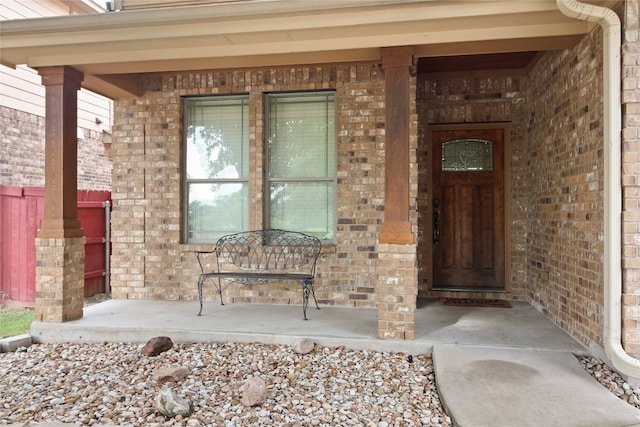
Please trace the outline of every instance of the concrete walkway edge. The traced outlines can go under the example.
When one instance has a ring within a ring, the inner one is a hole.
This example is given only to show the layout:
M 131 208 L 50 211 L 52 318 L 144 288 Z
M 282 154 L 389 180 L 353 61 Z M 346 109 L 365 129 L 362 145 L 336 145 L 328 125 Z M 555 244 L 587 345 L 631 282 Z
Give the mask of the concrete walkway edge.
M 571 352 L 480 347 L 441 344 L 433 346 L 433 355 L 435 374 L 438 389 L 444 406 L 456 426 L 467 427 L 617 427 L 640 426 L 640 410 L 622 401 L 601 385 L 584 370 Z
M 32 338 L 30 334 L 23 334 L 0 339 L 0 353 L 4 353 L 16 351 L 18 348 L 31 346 L 32 342 Z

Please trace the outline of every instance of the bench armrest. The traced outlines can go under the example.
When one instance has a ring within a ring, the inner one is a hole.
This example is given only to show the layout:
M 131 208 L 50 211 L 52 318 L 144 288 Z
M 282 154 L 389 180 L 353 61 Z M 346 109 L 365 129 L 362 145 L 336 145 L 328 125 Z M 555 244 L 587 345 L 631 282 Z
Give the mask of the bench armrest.
M 201 255 L 216 253 L 216 249 L 214 248 L 213 250 L 207 251 L 194 251 L 195 254 L 199 264 L 202 274 L 206 274 L 204 268 L 203 263 L 202 265 Z

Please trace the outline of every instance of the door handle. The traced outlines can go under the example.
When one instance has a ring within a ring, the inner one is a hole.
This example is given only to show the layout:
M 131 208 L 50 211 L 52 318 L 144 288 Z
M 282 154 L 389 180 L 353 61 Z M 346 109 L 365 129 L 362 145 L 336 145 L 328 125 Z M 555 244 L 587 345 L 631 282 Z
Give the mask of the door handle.
M 433 243 L 437 244 L 440 240 L 439 221 L 439 213 L 437 210 L 439 207 L 439 199 L 433 199 L 432 204 L 434 210 L 433 211 L 433 234 L 432 239 Z

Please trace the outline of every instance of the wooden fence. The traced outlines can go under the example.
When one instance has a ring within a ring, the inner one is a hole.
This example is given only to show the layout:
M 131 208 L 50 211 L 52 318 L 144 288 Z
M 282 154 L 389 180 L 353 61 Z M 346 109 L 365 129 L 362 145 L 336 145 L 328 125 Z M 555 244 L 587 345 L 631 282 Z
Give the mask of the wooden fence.
M 35 305 L 35 242 L 36 234 L 44 213 L 44 188 L 34 187 L 18 187 L 0 186 L 0 304 L 30 306 Z M 78 191 L 78 215 L 86 237 L 85 254 L 85 298 L 104 292 L 107 279 L 106 235 L 107 237 L 105 201 L 110 201 L 110 192 L 102 191 Z

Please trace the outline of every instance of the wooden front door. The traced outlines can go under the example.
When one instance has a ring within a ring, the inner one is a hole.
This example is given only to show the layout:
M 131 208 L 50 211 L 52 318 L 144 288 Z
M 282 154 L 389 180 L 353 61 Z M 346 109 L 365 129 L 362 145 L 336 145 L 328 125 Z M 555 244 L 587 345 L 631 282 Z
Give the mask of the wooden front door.
M 432 199 L 433 290 L 493 290 L 504 289 L 505 283 L 504 168 L 504 129 L 477 129 L 431 130 L 432 150 Z

